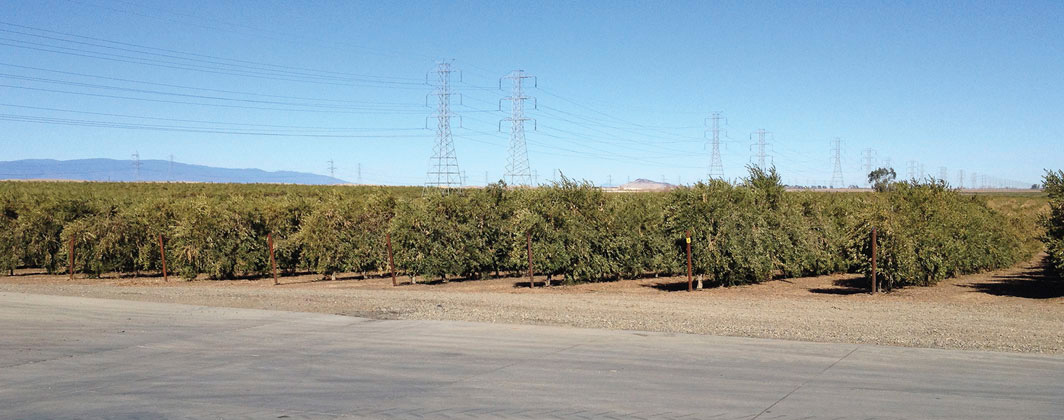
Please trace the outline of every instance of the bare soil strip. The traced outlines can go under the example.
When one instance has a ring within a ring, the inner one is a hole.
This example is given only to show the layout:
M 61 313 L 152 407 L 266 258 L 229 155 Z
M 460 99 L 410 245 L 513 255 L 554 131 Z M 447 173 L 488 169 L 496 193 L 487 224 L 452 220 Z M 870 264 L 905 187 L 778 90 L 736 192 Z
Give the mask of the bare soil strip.
M 0 291 L 181 303 L 211 306 L 270 309 L 337 314 L 384 319 L 426 319 L 550 325 L 773 338 L 811 341 L 874 344 L 919 347 L 1064 354 L 1064 281 L 1045 273 L 1041 256 L 1014 268 L 951 279 L 933 287 L 904 289 L 874 296 L 868 294 L 865 280 L 855 275 L 836 275 L 771 281 L 758 285 L 709 289 L 686 293 L 686 278 L 658 278 L 542 288 L 542 278 L 537 278 L 537 288 L 529 289 L 527 278 L 507 278 L 412 285 L 404 276 L 399 287 L 392 288 L 390 278 L 343 276 L 334 281 L 321 281 L 318 275 L 283 276 L 281 286 L 274 286 L 272 278 L 220 281 L 185 281 L 174 278 L 164 283 L 161 277 L 78 279 L 22 272 L 0 278 Z

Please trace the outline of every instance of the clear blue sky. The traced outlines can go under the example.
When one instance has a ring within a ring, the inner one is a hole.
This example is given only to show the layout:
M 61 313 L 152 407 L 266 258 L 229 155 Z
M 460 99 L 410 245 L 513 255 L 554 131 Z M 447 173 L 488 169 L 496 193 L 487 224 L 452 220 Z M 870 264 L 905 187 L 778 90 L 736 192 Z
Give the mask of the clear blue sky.
M 126 160 L 137 150 L 143 159 L 167 159 L 196 164 L 326 173 L 327 160 L 335 159 L 338 177 L 354 181 L 359 163 L 366 183 L 423 184 L 435 133 L 422 128 L 434 109 L 425 107 L 425 75 L 439 59 L 451 59 L 463 73 L 463 105 L 454 107 L 465 127 L 454 131 L 458 160 L 472 185 L 503 176 L 509 134 L 498 132 L 499 77 L 517 68 L 538 76 L 538 110 L 530 110 L 539 131 L 528 130 L 530 163 L 543 182 L 555 169 L 602 184 L 641 177 L 687 183 L 705 178 L 710 154 L 703 139 L 705 117 L 719 110 L 727 120 L 728 139 L 722 147 L 725 176 L 740 177 L 751 160 L 750 134 L 761 127 L 771 132 L 770 158 L 791 184 L 826 184 L 831 177 L 830 141 L 837 136 L 843 140 L 842 163 L 847 185 L 862 179 L 861 151 L 871 147 L 906 177 L 908 161 L 919 161 L 930 176 L 946 167 L 953 184 L 959 170 L 1034 183 L 1045 168 L 1064 168 L 1064 4 L 1060 2 L 580 2 L 457 2 L 46 0 L 10 0 L 0 23 L 0 159 L 106 157 Z

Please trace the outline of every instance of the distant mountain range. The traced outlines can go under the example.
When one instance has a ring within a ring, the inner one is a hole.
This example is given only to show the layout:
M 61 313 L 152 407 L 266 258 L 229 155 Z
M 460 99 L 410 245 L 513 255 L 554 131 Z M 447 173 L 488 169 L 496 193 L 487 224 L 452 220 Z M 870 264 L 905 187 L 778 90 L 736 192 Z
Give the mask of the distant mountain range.
M 620 190 L 645 191 L 661 191 L 668 190 L 675 187 L 674 185 L 663 182 L 658 182 L 646 179 L 640 178 L 633 181 L 620 185 L 617 189 Z
M 252 168 L 244 169 L 222 168 L 173 162 L 162 160 L 141 160 L 139 171 L 135 168 L 133 160 L 93 159 L 65 160 L 34 159 L 10 161 L 0 161 L 0 180 L 25 180 L 30 179 L 129 182 L 165 182 L 170 181 L 183 182 L 238 183 L 278 183 L 320 185 L 348 183 L 343 180 L 317 174 L 287 171 L 267 171 Z

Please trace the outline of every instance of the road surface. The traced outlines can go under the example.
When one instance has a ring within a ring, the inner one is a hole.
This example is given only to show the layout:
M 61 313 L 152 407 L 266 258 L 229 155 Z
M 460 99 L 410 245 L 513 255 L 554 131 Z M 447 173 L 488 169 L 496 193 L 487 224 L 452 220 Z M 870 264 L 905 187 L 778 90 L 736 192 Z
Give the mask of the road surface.
M 1064 357 L 836 344 L 710 336 L 441 321 L 384 321 L 342 316 L 9 293 L 0 293 L 0 418 L 289 418 L 475 419 L 480 418 L 545 419 L 885 419 L 1064 418 Z

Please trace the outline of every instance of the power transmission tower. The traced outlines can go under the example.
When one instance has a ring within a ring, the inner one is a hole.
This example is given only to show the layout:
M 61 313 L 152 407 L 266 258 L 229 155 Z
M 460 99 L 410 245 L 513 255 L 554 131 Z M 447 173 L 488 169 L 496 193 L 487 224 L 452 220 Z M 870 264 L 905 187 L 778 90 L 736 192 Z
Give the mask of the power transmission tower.
M 751 138 L 755 134 L 757 135 L 757 139 L 756 143 L 751 145 L 751 148 L 755 147 L 757 148 L 756 157 L 758 163 L 757 167 L 762 170 L 767 170 L 765 163 L 766 159 L 766 149 L 768 145 L 766 139 L 766 135 L 769 133 L 764 129 L 758 129 L 756 132 L 751 134 Z
M 832 142 L 833 173 L 829 187 L 833 188 L 838 187 L 845 187 L 841 165 L 841 138 L 835 138 Z
M 917 172 L 918 162 L 911 160 L 907 162 L 907 178 L 911 180 L 917 180 Z
M 862 155 L 863 165 L 865 169 L 865 174 L 871 173 L 875 166 L 876 154 L 875 149 L 867 148 L 863 150 Z
M 979 187 L 977 182 L 978 178 L 978 173 L 974 171 L 970 174 L 970 184 L 969 188 L 975 189 Z
M 333 160 L 330 160 L 326 163 L 328 163 L 328 170 L 331 178 L 335 179 L 335 170 L 336 168 Z
M 885 168 L 889 169 L 893 169 L 892 164 L 892 160 L 889 158 L 884 158 L 883 161 L 882 167 Z
M 925 166 L 923 163 L 919 163 L 918 165 L 919 177 L 922 181 L 927 175 L 925 170 Z
M 361 163 L 358 163 L 357 168 L 357 182 L 358 184 L 362 184 L 362 178 Z
M 964 188 L 964 183 L 965 173 L 963 169 L 959 169 L 957 177 L 958 181 L 958 186 L 959 190 Z
M 135 174 L 135 181 L 140 181 L 141 177 L 141 163 L 140 158 L 139 151 L 135 151 L 132 155 L 132 164 L 134 168 Z
M 943 166 L 942 165 L 939 169 L 939 180 L 942 181 L 947 181 L 948 177 L 948 171 L 947 167 Z
M 168 181 L 172 181 L 174 180 L 172 174 L 173 172 L 174 158 L 173 154 L 169 154 L 169 164 L 168 168 L 167 179 Z
M 449 61 L 438 62 L 435 73 L 437 78 L 435 95 L 437 99 L 437 113 L 433 116 L 437 119 L 436 132 L 436 142 L 434 148 L 428 177 L 427 186 L 433 187 L 452 188 L 461 186 L 462 181 L 451 131 L 451 118 L 455 115 L 450 111 L 451 90 L 450 81 L 453 70 Z
M 535 76 L 525 74 L 523 70 L 515 70 L 499 80 L 499 88 L 502 89 L 502 79 L 509 79 L 513 85 L 511 95 L 500 100 L 499 109 L 502 110 L 502 101 L 511 101 L 511 116 L 500 121 L 499 126 L 499 132 L 503 121 L 509 121 L 511 125 L 511 132 L 508 158 L 504 176 L 511 185 L 532 185 L 532 177 L 528 158 L 524 127 L 524 121 L 533 121 L 535 130 L 536 124 L 534 119 L 524 117 L 524 102 L 531 98 L 534 104 L 533 109 L 537 109 L 536 98 L 525 95 L 523 91 L 523 79 L 533 79 L 533 87 L 537 87 L 538 81 Z
M 708 178 L 711 179 L 723 180 L 724 176 L 722 162 L 720 154 L 720 125 L 719 127 L 720 116 L 720 112 L 714 112 L 711 117 L 706 119 L 711 121 L 710 131 L 712 135 L 711 140 L 711 149 L 712 151 L 708 174 Z

